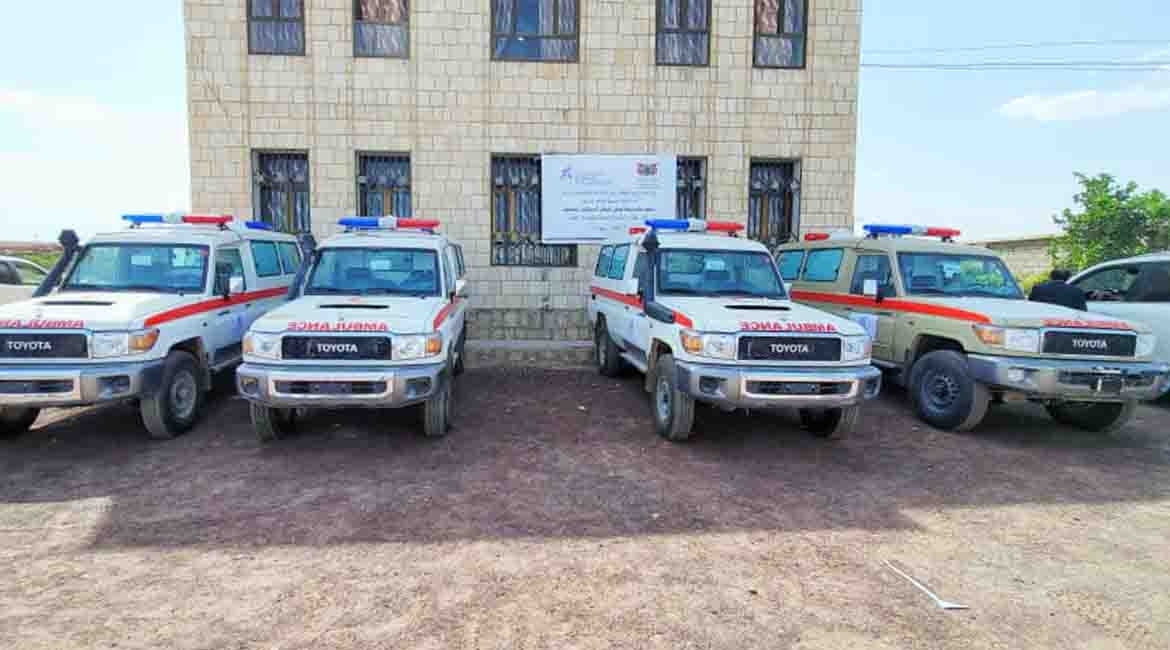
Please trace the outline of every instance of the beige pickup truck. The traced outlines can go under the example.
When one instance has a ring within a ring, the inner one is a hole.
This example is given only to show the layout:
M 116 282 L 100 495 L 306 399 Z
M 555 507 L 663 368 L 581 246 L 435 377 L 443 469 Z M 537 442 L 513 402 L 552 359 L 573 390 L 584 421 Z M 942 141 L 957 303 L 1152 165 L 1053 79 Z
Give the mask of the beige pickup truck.
M 1027 300 L 1003 261 L 989 249 L 955 243 L 956 230 L 866 225 L 867 236 L 810 234 L 802 241 L 781 246 L 777 253 L 778 267 L 795 300 L 848 317 L 863 325 L 873 339 L 873 362 L 887 371 L 893 381 L 906 386 L 918 416 L 933 427 L 951 430 L 971 430 L 982 421 L 991 403 L 1016 396 L 1043 403 L 1056 421 L 1088 431 L 1111 431 L 1130 420 L 1139 401 L 1157 398 L 1170 388 L 1170 365 L 1152 360 L 1157 340 L 1147 325 Z

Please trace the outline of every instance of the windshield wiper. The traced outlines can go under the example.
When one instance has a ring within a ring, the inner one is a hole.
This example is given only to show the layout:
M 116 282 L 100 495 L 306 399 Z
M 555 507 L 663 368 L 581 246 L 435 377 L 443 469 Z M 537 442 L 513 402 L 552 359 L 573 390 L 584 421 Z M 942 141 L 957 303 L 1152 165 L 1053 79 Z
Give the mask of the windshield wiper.
M 933 288 L 919 288 L 917 289 L 910 289 L 910 294 L 945 295 L 956 295 L 941 289 Z
M 387 288 L 372 288 L 363 292 L 363 295 L 398 295 L 416 297 L 423 297 L 434 296 L 433 292 L 424 290 L 403 290 Z
M 664 288 L 661 293 L 668 294 L 695 295 L 708 295 L 707 292 L 701 291 L 694 289 L 682 287 L 676 288 Z
M 967 289 L 962 292 L 963 295 L 975 295 L 999 298 L 1014 298 L 1017 296 L 1004 295 L 1006 294 L 984 289 L 976 289 Z
M 743 290 L 718 290 L 716 291 L 710 292 L 710 295 L 725 296 L 747 296 L 757 298 L 780 299 L 779 294 L 771 293 L 760 293 Z
M 359 294 L 360 292 L 353 290 L 349 290 L 332 287 L 311 287 L 306 290 L 306 295 L 318 295 L 341 294 Z

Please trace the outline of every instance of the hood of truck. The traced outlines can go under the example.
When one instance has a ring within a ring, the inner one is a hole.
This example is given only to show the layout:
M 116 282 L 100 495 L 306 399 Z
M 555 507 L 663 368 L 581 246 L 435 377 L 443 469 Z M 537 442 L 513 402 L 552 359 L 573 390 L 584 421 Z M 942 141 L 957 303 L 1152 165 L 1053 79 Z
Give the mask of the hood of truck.
M 808 334 L 836 333 L 848 336 L 862 335 L 866 331 L 857 323 L 814 308 L 787 300 L 766 299 L 746 297 L 691 297 L 663 296 L 657 301 L 691 320 L 695 331 L 734 333 L 732 332 L 756 332 Z
M 124 330 L 140 328 L 144 320 L 149 316 L 206 299 L 202 296 L 131 292 L 64 292 L 5 305 L 0 320 L 0 329 L 86 329 L 94 331 Z
M 447 303 L 439 297 L 375 296 L 358 297 L 350 296 L 306 296 L 285 304 L 267 313 L 251 326 L 254 331 L 268 333 L 380 333 L 425 333 L 433 331 L 435 318 Z
M 1149 332 L 1150 328 L 1143 324 L 1040 302 L 983 297 L 954 297 L 950 298 L 913 296 L 912 301 L 969 313 L 970 319 L 1002 326 L 1025 328 L 1056 328 L 1126 330 L 1142 333 Z

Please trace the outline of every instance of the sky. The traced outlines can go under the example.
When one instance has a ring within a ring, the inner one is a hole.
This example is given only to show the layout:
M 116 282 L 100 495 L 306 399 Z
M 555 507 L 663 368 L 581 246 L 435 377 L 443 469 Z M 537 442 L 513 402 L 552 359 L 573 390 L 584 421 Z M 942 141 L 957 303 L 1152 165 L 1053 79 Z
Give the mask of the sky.
M 917 71 L 864 68 L 861 77 L 856 220 L 962 227 L 968 239 L 1030 235 L 1056 231 L 1051 217 L 1070 204 L 1076 188 L 1073 172 L 1107 173 L 1170 192 L 1170 72 Z M 0 1 L 5 18 L 0 27 L 0 240 L 55 238 L 61 228 L 73 227 L 84 235 L 110 226 L 125 212 L 183 211 L 189 204 L 184 48 L 180 0 L 120 0 L 114 3 Z M 1170 61 L 1170 4 L 1164 0 L 983 0 L 976 2 L 925 0 L 864 0 L 862 59 L 868 63 L 1097 60 Z M 883 50 L 962 47 L 1005 43 L 1144 39 L 1155 43 L 1107 47 L 1073 47 L 950 53 L 887 54 Z

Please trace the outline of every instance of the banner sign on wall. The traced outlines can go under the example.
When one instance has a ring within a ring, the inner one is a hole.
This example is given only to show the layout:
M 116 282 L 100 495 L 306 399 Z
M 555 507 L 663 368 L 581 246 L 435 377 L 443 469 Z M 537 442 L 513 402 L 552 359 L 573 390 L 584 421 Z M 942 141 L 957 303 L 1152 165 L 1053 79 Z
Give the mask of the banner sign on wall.
M 547 243 L 595 243 L 627 233 L 630 227 L 643 225 L 645 220 L 653 218 L 674 218 L 676 213 L 677 165 L 675 155 L 652 155 L 555 154 L 542 156 L 541 188 L 542 202 L 542 242 Z

